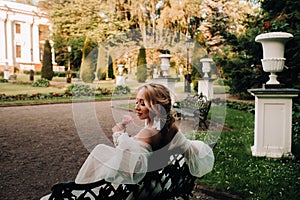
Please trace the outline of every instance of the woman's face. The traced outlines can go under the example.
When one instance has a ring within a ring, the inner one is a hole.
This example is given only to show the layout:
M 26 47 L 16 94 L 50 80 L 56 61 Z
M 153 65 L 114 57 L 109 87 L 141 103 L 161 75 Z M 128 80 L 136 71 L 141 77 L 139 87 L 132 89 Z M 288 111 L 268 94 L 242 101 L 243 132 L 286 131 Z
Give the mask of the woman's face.
M 136 113 L 139 118 L 139 119 L 144 120 L 146 119 L 150 120 L 149 111 L 150 110 L 146 107 L 145 103 L 144 88 L 142 88 L 137 94 L 136 100 L 136 104 L 135 107 Z

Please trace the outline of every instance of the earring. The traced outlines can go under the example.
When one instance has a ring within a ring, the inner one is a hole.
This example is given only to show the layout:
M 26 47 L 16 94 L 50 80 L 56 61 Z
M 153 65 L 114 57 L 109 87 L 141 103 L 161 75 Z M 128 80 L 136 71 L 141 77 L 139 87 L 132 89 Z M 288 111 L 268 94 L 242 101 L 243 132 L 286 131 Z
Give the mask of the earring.
M 155 117 L 154 120 L 152 128 L 154 128 L 158 130 L 159 132 L 161 129 L 161 121 L 159 117 Z

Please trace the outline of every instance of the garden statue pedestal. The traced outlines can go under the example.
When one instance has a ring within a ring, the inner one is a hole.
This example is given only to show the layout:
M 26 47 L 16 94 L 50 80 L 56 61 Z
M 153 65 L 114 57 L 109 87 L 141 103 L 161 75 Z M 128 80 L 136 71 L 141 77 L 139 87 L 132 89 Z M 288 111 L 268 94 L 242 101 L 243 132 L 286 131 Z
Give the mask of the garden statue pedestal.
M 202 66 L 202 71 L 204 74 L 203 78 L 199 79 L 198 80 L 198 93 L 200 96 L 200 92 L 201 93 L 209 99 L 213 99 L 213 81 L 216 79 L 210 78 L 209 72 L 211 71 L 211 67 L 214 62 L 213 63 L 213 59 L 212 59 L 207 56 L 206 56 L 201 59 L 200 58 L 200 62 Z
M 156 83 L 161 84 L 168 88 L 170 91 L 172 100 L 172 104 L 175 103 L 175 85 L 176 81 L 178 81 L 181 79 L 179 78 L 163 77 L 160 77 L 153 79 L 153 82 Z
M 213 89 L 213 81 L 216 79 L 212 78 L 200 78 L 202 79 L 198 79 L 198 92 L 199 96 L 201 92 L 204 96 L 206 96 L 209 100 L 213 99 L 214 94 Z
M 291 155 L 292 124 L 292 98 L 298 96 L 299 90 L 295 89 L 289 89 L 285 88 L 275 89 L 260 88 L 256 89 L 251 89 L 247 90 L 255 97 L 255 125 L 254 146 L 251 147 L 253 157 L 254 156 L 262 157 L 279 158 Z
M 118 66 L 117 64 L 118 70 L 118 75 L 116 75 L 116 85 L 125 85 L 126 83 L 126 76 L 123 75 L 124 66 L 123 64 L 119 64 Z
M 10 71 L 8 70 L 4 70 L 4 79 L 9 80 L 10 76 Z
M 116 85 L 125 85 L 126 83 L 126 77 L 122 75 L 117 75 L 116 78 Z

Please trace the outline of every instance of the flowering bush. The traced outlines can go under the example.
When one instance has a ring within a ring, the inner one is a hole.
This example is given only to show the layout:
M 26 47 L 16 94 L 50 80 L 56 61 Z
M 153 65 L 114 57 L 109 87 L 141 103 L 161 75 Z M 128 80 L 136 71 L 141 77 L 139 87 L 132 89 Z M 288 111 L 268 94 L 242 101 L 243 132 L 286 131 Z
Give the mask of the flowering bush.
M 287 31 L 287 28 L 289 24 L 283 21 L 275 21 L 277 22 L 264 23 L 263 26 L 263 31 L 264 33 L 271 32 L 283 32 Z

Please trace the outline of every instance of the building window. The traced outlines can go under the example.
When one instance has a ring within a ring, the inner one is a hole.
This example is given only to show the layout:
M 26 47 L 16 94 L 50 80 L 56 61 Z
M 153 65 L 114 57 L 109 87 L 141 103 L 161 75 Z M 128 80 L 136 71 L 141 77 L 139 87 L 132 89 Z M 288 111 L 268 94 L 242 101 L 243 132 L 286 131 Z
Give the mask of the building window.
M 20 34 L 21 32 L 21 25 L 19 24 L 15 24 L 15 30 L 16 34 Z
M 21 58 L 21 45 L 16 45 L 16 58 Z

